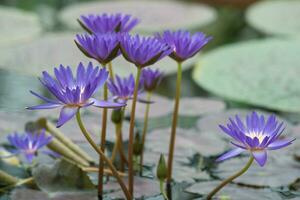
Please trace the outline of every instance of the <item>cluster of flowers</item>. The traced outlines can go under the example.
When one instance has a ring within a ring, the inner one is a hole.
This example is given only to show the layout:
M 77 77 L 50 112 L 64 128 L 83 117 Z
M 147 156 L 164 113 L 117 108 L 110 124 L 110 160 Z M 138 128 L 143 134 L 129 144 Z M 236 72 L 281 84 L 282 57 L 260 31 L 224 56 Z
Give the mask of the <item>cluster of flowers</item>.
M 171 180 L 172 170 L 172 160 L 174 148 L 180 92 L 181 78 L 181 63 L 190 58 L 200 51 L 212 38 L 200 32 L 193 34 L 185 30 L 172 31 L 168 30 L 161 34 L 158 33 L 150 37 L 128 34 L 138 24 L 139 20 L 129 15 L 119 14 L 103 15 L 94 15 L 82 16 L 78 23 L 89 33 L 76 35 L 75 42 L 84 55 L 97 61 L 102 67 L 95 66 L 90 62 L 86 66 L 80 62 L 75 75 L 69 66 L 60 66 L 54 69 L 55 78 L 44 71 L 40 80 L 43 85 L 56 99 L 50 99 L 31 91 L 32 94 L 46 102 L 43 104 L 27 108 L 31 110 L 61 108 L 57 128 L 62 126 L 76 115 L 80 128 L 96 151 L 105 159 L 102 148 L 98 149 L 90 138 L 80 118 L 80 109 L 90 106 L 94 106 L 106 109 L 111 108 L 118 110 L 126 106 L 128 100 L 132 99 L 132 107 L 130 119 L 130 130 L 128 162 L 129 184 L 129 193 L 117 174 L 115 174 L 127 198 L 132 200 L 133 188 L 133 182 L 132 163 L 135 109 L 136 101 L 150 104 L 150 99 L 144 100 L 139 95 L 144 91 L 150 93 L 154 91 L 161 79 L 162 75 L 160 71 L 145 67 L 149 66 L 168 56 L 178 63 L 178 69 L 174 111 L 168 163 L 168 177 L 160 174 L 161 178 Z M 292 140 L 281 140 L 280 136 L 284 129 L 283 124 L 279 124 L 273 115 L 266 119 L 255 113 L 247 116 L 245 124 L 237 115 L 235 120 L 230 119 L 230 123 L 226 126 L 220 126 L 223 131 L 235 140 L 231 143 L 237 148 L 219 157 L 219 161 L 235 156 L 245 151 L 251 151 L 251 162 L 255 159 L 261 167 L 265 164 L 267 157 L 266 150 L 275 150 L 291 144 Z M 30 162 L 38 149 L 51 142 L 51 137 L 46 137 L 43 133 L 38 135 L 22 137 L 16 135 L 8 137 L 11 144 L 22 150 Z M 111 63 L 118 55 L 122 55 L 126 60 L 136 66 L 137 74 L 122 78 L 118 75 L 114 76 Z M 100 100 L 93 97 L 100 88 L 104 88 L 104 100 Z M 107 98 L 107 87 L 111 94 L 111 98 Z M 221 187 L 211 193 L 210 197 L 218 191 Z M 104 161 L 110 164 L 109 159 Z M 113 172 L 115 168 L 110 165 Z

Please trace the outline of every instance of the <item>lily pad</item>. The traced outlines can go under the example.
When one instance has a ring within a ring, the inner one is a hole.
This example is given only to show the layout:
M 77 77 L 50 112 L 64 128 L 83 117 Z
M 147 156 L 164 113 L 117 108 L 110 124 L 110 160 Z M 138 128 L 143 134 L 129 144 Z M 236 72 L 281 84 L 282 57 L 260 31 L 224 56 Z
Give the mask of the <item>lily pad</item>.
M 56 195 L 51 195 L 51 197 L 46 193 L 41 191 L 29 189 L 15 189 L 11 195 L 11 200 L 56 200 L 71 200 L 69 199 L 76 200 L 97 200 L 96 194 L 89 194 L 82 192 L 67 193 L 63 193 Z
M 144 178 L 139 177 L 135 177 L 134 180 L 134 197 L 137 198 L 147 197 L 154 196 L 160 194 L 159 185 L 159 181 L 154 179 Z M 107 194 L 112 199 L 121 199 L 125 198 L 124 195 L 124 193 L 120 190 Z M 117 188 L 119 188 L 119 184 L 116 182 L 110 181 L 104 186 L 106 190 L 114 190 Z M 129 180 L 126 178 L 124 178 L 124 181 L 126 182 Z
M 287 40 L 273 39 L 266 39 L 264 40 L 256 40 L 230 45 L 216 49 L 205 55 L 199 61 L 193 73 L 193 78 L 200 86 L 216 95 L 221 96 L 226 99 L 279 111 L 294 112 L 300 112 L 300 86 L 298 77 L 300 66 L 300 57 L 297 55 L 300 50 L 300 40 L 294 39 Z
M 225 104 L 223 101 L 211 99 L 196 97 L 184 97 L 186 98 L 181 98 L 180 103 L 179 115 L 182 116 L 198 116 L 210 113 L 213 113 L 221 111 L 225 109 Z
M 15 45 L 19 42 L 22 42 L 27 40 L 31 40 L 33 39 L 41 33 L 41 27 L 39 21 L 38 16 L 32 13 L 27 12 L 20 10 L 8 7 L 2 6 L 0 6 L 0 28 L 1 26 L 0 35 L 0 47 L 6 47 L 10 45 Z
M 194 130 L 189 130 L 177 128 L 176 140 L 175 149 L 174 155 L 181 157 L 192 157 L 195 153 L 199 153 L 205 156 L 217 155 L 223 152 L 226 148 L 226 142 L 221 139 L 210 134 L 202 134 Z M 158 129 L 153 131 L 149 133 L 147 137 L 146 148 L 154 152 L 166 154 L 168 153 L 169 142 L 170 138 L 170 132 L 171 132 L 169 128 L 165 129 Z
M 227 184 L 222 190 L 217 193 L 213 199 L 239 200 L 243 199 L 252 200 L 264 199 L 265 200 L 281 200 L 281 197 L 275 192 L 273 192 L 269 189 L 253 189 L 245 187 L 241 187 L 233 184 Z M 220 185 L 220 181 L 206 181 L 204 182 L 200 182 L 195 184 L 190 187 L 186 188 L 186 192 L 194 193 L 202 195 L 206 195 L 214 189 L 219 183 Z
M 43 70 L 49 71 L 51 73 L 54 67 L 58 67 L 60 64 L 69 65 L 74 69 L 80 62 L 87 63 L 88 61 L 96 62 L 84 56 L 76 46 L 74 42 L 75 34 L 67 33 L 59 33 L 55 34 L 48 34 L 33 41 L 25 43 L 9 48 L 3 49 L 0 54 L 0 68 L 7 69 L 31 75 L 40 76 Z M 121 76 L 125 76 L 136 72 L 136 67 L 130 63 L 128 63 L 121 55 L 113 61 L 113 68 L 116 74 Z M 159 68 L 166 75 L 173 74 L 177 72 L 176 62 L 167 57 L 154 65 L 150 68 Z M 182 65 L 185 70 L 196 60 L 191 59 Z
M 165 97 L 157 95 L 152 95 L 154 96 L 150 99 L 155 102 L 150 105 L 149 118 L 155 118 L 169 115 L 173 110 L 173 105 L 174 107 L 172 100 L 169 99 Z M 136 118 L 139 119 L 143 120 L 145 115 L 146 107 L 148 105 L 141 103 L 137 103 L 136 108 Z M 126 110 L 127 111 L 127 115 L 130 116 L 131 106 L 132 106 L 132 102 L 128 102 L 128 106 Z
M 247 172 L 233 181 L 233 182 L 238 183 L 244 185 L 256 187 L 275 187 L 286 186 L 294 182 L 298 178 L 300 177 L 299 172 L 300 164 L 295 162 L 292 157 L 287 154 L 286 149 L 281 149 L 282 152 L 270 151 L 269 153 L 268 160 L 265 166 L 261 167 L 256 163 L 254 162 Z M 246 163 L 249 158 L 247 156 L 242 158 L 236 158 L 229 160 L 225 161 L 219 165 L 215 175 L 223 179 L 225 179 L 244 167 Z
M 162 31 L 165 29 L 185 29 L 196 30 L 210 24 L 215 21 L 217 16 L 215 11 L 212 8 L 205 5 L 197 4 L 190 4 L 171 1 L 144 1 L 133 0 L 129 1 L 112 1 L 94 2 L 77 4 L 67 7 L 61 11 L 60 18 L 63 24 L 73 30 L 82 30 L 76 20 L 83 14 L 97 13 L 114 13 L 118 12 L 131 14 L 136 17 L 141 18 L 141 23 L 133 30 L 139 33 L 151 34 Z
M 46 191 L 48 193 L 71 192 L 78 191 L 85 191 L 89 192 L 95 189 L 94 185 L 90 180 L 86 173 L 82 171 L 79 167 L 72 163 L 68 162 L 64 160 L 58 160 L 53 167 L 45 165 L 39 166 L 33 170 L 33 176 L 37 185 L 42 191 Z
M 262 1 L 257 3 L 250 7 L 246 14 L 246 19 L 249 25 L 261 32 L 267 35 L 287 36 L 296 35 L 300 35 L 300 27 L 298 19 L 300 18 L 300 2 L 297 0 L 285 0 L 283 1 Z

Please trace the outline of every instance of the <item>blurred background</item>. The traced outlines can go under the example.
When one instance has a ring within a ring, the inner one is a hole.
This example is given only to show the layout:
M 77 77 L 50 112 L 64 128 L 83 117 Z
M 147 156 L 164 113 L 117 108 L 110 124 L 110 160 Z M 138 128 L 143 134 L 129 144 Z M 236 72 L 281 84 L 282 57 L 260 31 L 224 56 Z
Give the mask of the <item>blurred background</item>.
M 228 107 L 255 107 L 295 116 L 300 112 L 300 60 L 299 56 L 300 45 L 298 41 L 300 30 L 300 1 L 296 0 L 186 0 L 179 1 L 163 0 L 108 0 L 4 0 L 0 0 L 0 110 L 11 111 L 20 111 L 26 106 L 38 103 L 36 99 L 27 92 L 31 89 L 38 91 L 42 90 L 37 78 L 43 70 L 51 70 L 60 64 L 75 66 L 81 61 L 88 61 L 76 48 L 73 41 L 75 34 L 82 31 L 76 20 L 80 15 L 89 13 L 120 12 L 131 14 L 142 20 L 134 31 L 138 33 L 148 35 L 168 29 L 187 29 L 193 32 L 202 31 L 214 37 L 213 41 L 205 48 L 201 54 L 185 63 L 184 68 L 183 96 L 199 96 L 217 99 L 224 101 Z M 154 66 L 163 70 L 166 76 L 158 93 L 168 97 L 173 97 L 176 77 L 176 64 L 171 59 L 166 59 Z M 125 75 L 135 69 L 121 58 L 113 63 L 119 75 Z

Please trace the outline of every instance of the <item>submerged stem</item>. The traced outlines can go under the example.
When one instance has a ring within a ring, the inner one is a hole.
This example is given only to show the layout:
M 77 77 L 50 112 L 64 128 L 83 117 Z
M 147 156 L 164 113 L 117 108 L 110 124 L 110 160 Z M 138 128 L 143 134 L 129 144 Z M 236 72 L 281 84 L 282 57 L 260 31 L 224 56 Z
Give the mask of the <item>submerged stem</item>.
M 149 102 L 146 106 L 146 110 L 144 118 L 144 123 L 142 137 L 142 148 L 140 158 L 140 176 L 142 176 L 143 172 L 143 167 L 144 153 L 144 149 L 146 137 L 148 126 L 148 122 L 150 106 L 150 104 Z M 147 101 L 150 102 L 152 94 L 151 92 L 148 92 L 147 97 Z
M 179 105 L 181 93 L 181 89 L 182 71 L 182 67 L 181 62 L 178 62 L 177 78 L 176 87 L 175 102 L 173 116 L 171 132 L 171 135 L 169 147 L 168 166 L 168 170 L 167 183 L 170 183 L 172 180 L 172 172 L 173 160 L 175 144 L 176 135 L 176 131 L 178 116 Z
M 134 95 L 133 96 L 131 112 L 130 119 L 129 139 L 128 154 L 128 178 L 129 192 L 133 197 L 134 183 L 134 177 L 133 158 L 133 150 L 134 134 L 135 118 L 135 114 L 137 98 L 139 85 L 140 80 L 141 72 L 142 69 L 139 67 L 137 67 L 137 73 L 135 83 Z
M 80 111 L 79 110 L 76 114 L 76 118 L 79 126 L 82 132 L 87 140 L 94 149 L 107 164 L 108 166 L 112 172 L 112 173 L 117 180 L 126 197 L 127 200 L 132 200 L 132 197 L 128 191 L 125 184 L 119 175 L 118 172 L 111 162 L 109 158 L 107 158 L 102 150 L 97 145 L 93 140 L 91 137 L 90 133 L 87 131 L 81 119 Z
M 213 190 L 208 194 L 207 199 L 207 200 L 211 200 L 214 195 L 226 185 L 236 178 L 240 176 L 246 172 L 248 170 L 252 163 L 254 159 L 254 158 L 252 155 L 249 160 L 245 166 L 244 168 L 243 168 L 238 172 L 230 177 L 226 179 L 219 185 Z

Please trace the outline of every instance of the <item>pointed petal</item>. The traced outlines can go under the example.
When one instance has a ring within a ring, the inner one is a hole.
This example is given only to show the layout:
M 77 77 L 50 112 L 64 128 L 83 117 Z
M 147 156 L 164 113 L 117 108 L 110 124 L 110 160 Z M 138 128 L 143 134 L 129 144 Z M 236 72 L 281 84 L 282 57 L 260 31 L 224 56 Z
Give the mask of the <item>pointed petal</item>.
M 240 154 L 244 151 L 246 150 L 240 148 L 236 148 L 227 152 L 221 156 L 216 160 L 218 162 L 234 157 Z
M 270 150 L 274 150 L 282 148 L 287 146 L 291 144 L 292 144 L 292 143 L 295 139 L 291 140 L 279 140 L 272 142 L 270 145 L 269 144 L 267 149 Z
M 253 154 L 254 158 L 261 167 L 264 166 L 267 160 L 267 154 L 266 150 L 259 150 L 255 151 L 252 151 L 252 156 Z
M 59 119 L 56 126 L 57 126 L 58 129 L 60 127 L 68 121 L 75 115 L 79 108 L 77 107 L 70 107 L 64 106 L 61 110 L 60 114 Z
M 25 153 L 25 157 L 28 163 L 32 163 L 32 162 L 34 158 L 34 154 L 32 153 Z
M 124 103 L 118 103 L 106 101 L 101 100 L 97 100 L 92 98 L 91 101 L 95 102 L 91 105 L 102 108 L 117 108 L 126 106 L 126 104 Z
M 62 106 L 61 104 L 48 103 L 44 103 L 46 104 L 43 104 L 35 106 L 30 107 L 26 107 L 26 109 L 31 110 L 47 109 L 51 109 L 56 108 Z

